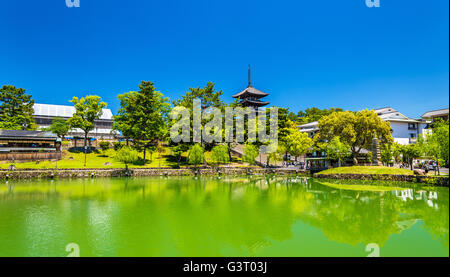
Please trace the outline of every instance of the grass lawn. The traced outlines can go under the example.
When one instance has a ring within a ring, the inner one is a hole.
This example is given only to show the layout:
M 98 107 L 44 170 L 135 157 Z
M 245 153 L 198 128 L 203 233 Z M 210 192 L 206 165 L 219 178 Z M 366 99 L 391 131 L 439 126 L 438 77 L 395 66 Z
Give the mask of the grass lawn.
M 17 169 L 50 169 L 59 168 L 63 169 L 72 168 L 84 168 L 84 153 L 77 153 L 66 151 L 64 151 L 62 159 L 56 162 L 50 161 L 16 163 L 14 164 Z M 125 168 L 125 164 L 116 160 L 115 157 L 116 153 L 113 148 L 104 152 L 100 151 L 97 153 L 94 152 L 87 155 L 87 164 L 86 168 Z M 128 164 L 130 168 L 156 168 L 161 167 L 169 168 L 177 166 L 177 162 L 169 148 L 164 148 L 164 152 L 160 154 L 155 152 L 151 156 L 148 151 L 146 157 L 147 161 L 145 165 Z M 240 162 L 241 158 L 233 157 L 231 165 L 234 166 L 243 166 Z M 182 156 L 182 160 L 180 164 L 180 167 L 187 166 L 187 151 Z M 210 152 L 205 152 L 205 157 L 208 164 L 213 166 L 213 164 Z M 7 169 L 12 163 L 0 163 L 0 169 Z M 139 153 L 140 157 L 143 158 L 143 153 Z
M 349 167 L 341 167 L 329 169 L 322 171 L 316 174 L 388 174 L 409 175 L 413 175 L 413 171 L 406 169 L 394 168 L 390 167 L 378 166 L 353 166 Z

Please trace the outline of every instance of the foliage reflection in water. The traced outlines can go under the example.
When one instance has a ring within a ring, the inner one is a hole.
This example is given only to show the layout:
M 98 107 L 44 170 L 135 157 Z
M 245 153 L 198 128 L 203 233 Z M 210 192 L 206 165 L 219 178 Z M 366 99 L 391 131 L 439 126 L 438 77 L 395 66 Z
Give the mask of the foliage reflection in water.
M 384 182 L 367 184 L 316 180 L 300 177 L 253 177 L 168 177 L 121 179 L 90 179 L 39 181 L 15 181 L 3 182 L 0 188 L 0 256 L 67 256 L 66 245 L 79 246 L 80 256 L 310 256 L 367 256 L 366 245 L 379 245 L 381 256 L 449 256 L 449 188 L 425 187 L 417 185 L 391 184 Z

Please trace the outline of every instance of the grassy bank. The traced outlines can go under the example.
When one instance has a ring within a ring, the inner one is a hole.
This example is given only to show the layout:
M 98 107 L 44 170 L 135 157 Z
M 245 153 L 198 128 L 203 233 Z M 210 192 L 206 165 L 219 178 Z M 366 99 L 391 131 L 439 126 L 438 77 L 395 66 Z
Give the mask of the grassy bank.
M 388 167 L 380 166 L 351 166 L 349 167 L 341 167 L 329 169 L 317 173 L 318 175 L 325 174 L 383 174 L 404 175 L 414 175 L 413 171 L 406 169 Z
M 42 161 L 18 163 L 14 163 L 15 167 L 18 169 L 51 169 L 58 168 L 62 169 L 73 168 L 73 169 L 84 168 L 84 153 L 64 151 L 62 159 L 58 161 Z M 157 153 L 147 153 L 146 157 L 147 161 L 144 165 L 141 160 L 141 162 L 134 164 L 130 164 L 129 167 L 136 168 L 173 168 L 178 166 L 177 159 L 176 159 L 169 148 L 164 148 L 164 150 L 161 154 Z M 87 164 L 86 168 L 106 169 L 109 168 L 125 168 L 125 164 L 116 160 L 115 158 L 116 152 L 114 149 L 108 149 L 110 150 L 94 152 L 87 154 Z M 182 156 L 180 163 L 181 168 L 187 166 L 187 151 Z M 205 158 L 208 164 L 213 165 L 211 154 L 210 152 L 205 152 Z M 240 158 L 233 157 L 232 166 L 243 166 L 240 162 Z M 0 163 L 0 169 L 7 169 L 12 163 Z M 142 158 L 144 154 L 140 153 L 140 158 Z

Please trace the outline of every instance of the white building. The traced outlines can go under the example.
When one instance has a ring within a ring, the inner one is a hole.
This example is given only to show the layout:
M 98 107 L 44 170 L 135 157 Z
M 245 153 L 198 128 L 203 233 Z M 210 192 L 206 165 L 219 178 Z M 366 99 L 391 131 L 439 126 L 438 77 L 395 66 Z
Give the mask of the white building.
M 33 107 L 34 111 L 34 118 L 37 125 L 39 129 L 46 128 L 52 124 L 52 120 L 56 117 L 60 117 L 66 119 L 70 119 L 75 112 L 75 108 L 72 106 L 63 105 L 41 104 L 36 103 Z M 113 115 L 110 109 L 103 109 L 103 112 L 99 119 L 95 121 L 95 125 L 94 129 L 89 133 L 89 137 L 109 139 L 113 138 L 112 128 L 113 120 Z M 84 132 L 80 129 L 73 129 L 69 132 L 68 136 L 77 137 L 84 137 Z
M 407 145 L 412 143 L 416 143 L 419 135 L 423 133 L 424 128 L 426 128 L 427 123 L 419 119 L 413 119 L 406 116 L 401 113 L 390 107 L 383 108 L 377 109 L 375 111 L 381 119 L 390 123 L 391 127 L 391 132 L 395 142 L 403 145 Z

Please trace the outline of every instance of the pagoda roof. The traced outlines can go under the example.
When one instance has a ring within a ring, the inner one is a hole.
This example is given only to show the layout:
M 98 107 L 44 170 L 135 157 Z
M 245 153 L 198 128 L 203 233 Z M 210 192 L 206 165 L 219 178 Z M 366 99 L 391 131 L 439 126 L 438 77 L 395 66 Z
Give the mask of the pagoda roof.
M 261 98 L 269 95 L 270 94 L 261 91 L 251 86 L 248 86 L 246 89 L 232 96 L 234 98 L 240 98 L 244 96 L 250 96 L 258 98 Z
M 243 99 L 240 103 L 241 105 L 246 106 L 255 106 L 260 107 L 268 105 L 270 102 L 263 101 L 257 100 Z

